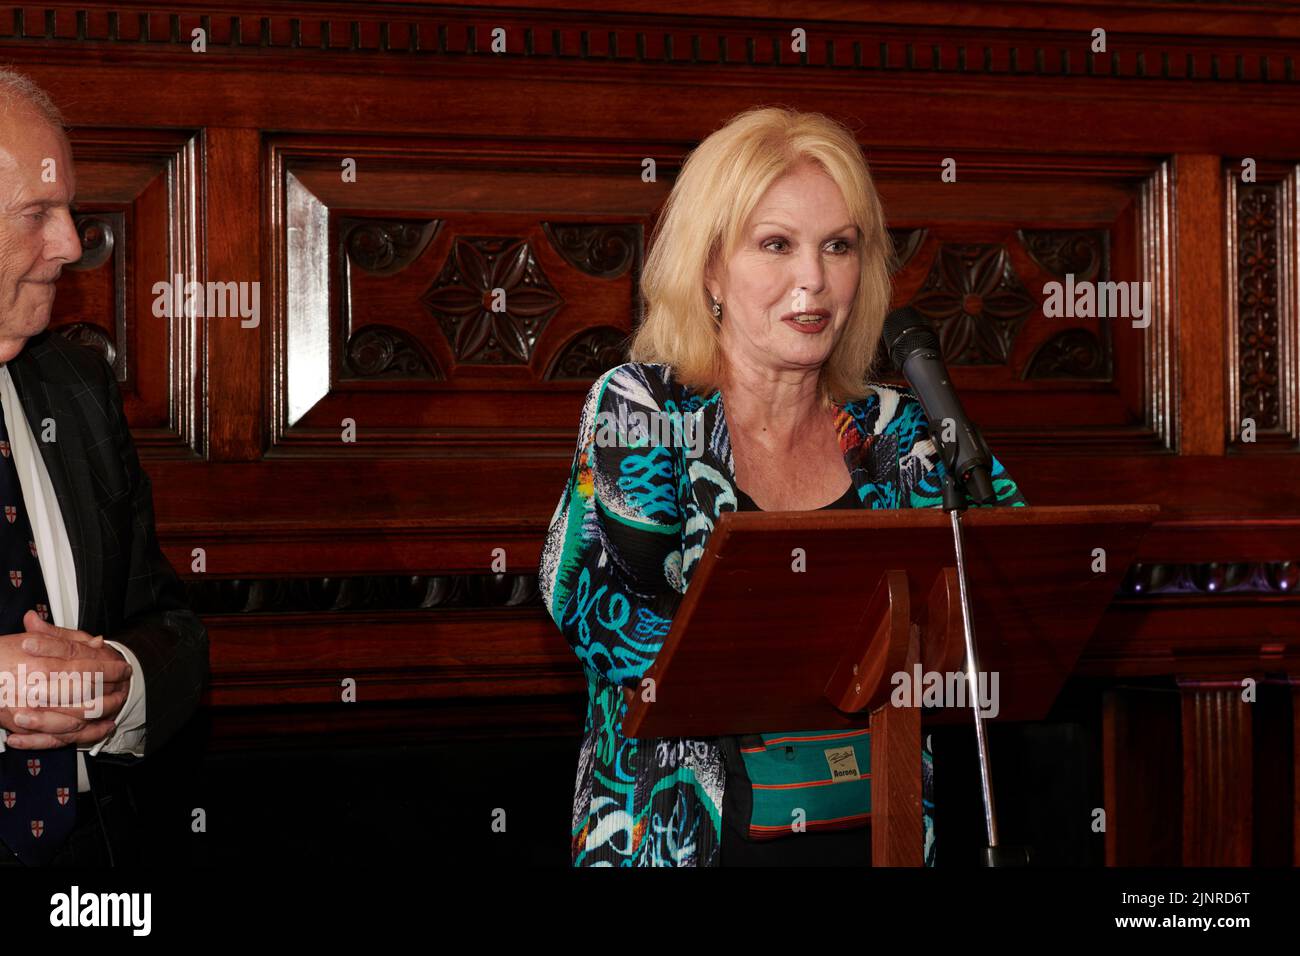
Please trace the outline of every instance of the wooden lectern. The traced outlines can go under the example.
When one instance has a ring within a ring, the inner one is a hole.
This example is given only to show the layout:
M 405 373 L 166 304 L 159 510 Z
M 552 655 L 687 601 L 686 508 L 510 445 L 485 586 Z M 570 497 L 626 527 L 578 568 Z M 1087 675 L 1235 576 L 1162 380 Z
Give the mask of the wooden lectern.
M 629 710 L 622 729 L 628 738 L 691 737 L 871 727 L 872 865 L 922 865 L 921 709 L 890 705 L 896 674 L 962 671 L 965 653 L 950 515 L 941 509 L 891 510 L 723 513 L 650 672 L 654 694 L 626 689 Z M 999 719 L 1043 720 L 1103 613 L 1159 508 L 1150 504 L 1117 506 L 972 508 L 961 515 L 968 586 L 980 670 L 998 673 Z M 928 712 L 927 724 L 972 720 L 970 706 Z

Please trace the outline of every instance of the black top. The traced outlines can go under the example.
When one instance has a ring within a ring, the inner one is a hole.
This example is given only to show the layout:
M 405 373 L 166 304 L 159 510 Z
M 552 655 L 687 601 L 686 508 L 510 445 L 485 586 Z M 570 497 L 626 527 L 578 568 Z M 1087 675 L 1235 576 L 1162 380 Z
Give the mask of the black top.
M 861 502 L 857 495 L 855 486 L 851 482 L 849 487 L 841 497 L 835 501 L 813 510 L 824 510 L 857 508 L 861 507 Z M 738 511 L 758 511 L 765 510 L 758 507 L 750 496 L 737 486 L 736 490 L 738 502 Z
M 866 828 L 789 835 L 772 841 L 752 842 L 742 836 L 723 819 L 719 866 L 871 866 L 871 831 Z M 837 500 L 814 510 L 861 508 L 861 503 L 851 483 L 845 493 Z M 740 511 L 762 511 L 745 492 L 736 488 Z

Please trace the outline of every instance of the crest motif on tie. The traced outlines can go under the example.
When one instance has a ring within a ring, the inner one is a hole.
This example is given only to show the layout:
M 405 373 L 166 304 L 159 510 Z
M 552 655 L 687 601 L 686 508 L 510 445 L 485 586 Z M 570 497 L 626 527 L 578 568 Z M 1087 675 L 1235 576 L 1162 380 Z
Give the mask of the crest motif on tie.
M 16 506 L 10 505 L 6 505 L 4 509 L 5 516 L 10 523 L 16 522 L 17 512 Z
M 0 453 L 7 459 L 10 455 L 10 443 L 7 441 L 0 441 Z
M 35 609 L 40 617 L 44 620 L 48 621 L 50 619 L 49 614 L 49 609 L 47 605 L 41 603 L 37 603 Z
M 58 787 L 56 790 L 56 795 L 59 805 L 66 805 L 70 798 L 70 789 L 67 787 Z
M 32 556 L 35 557 L 37 556 L 37 551 L 36 546 L 34 541 L 29 541 L 29 549 Z
M 38 776 L 41 770 L 41 763 L 39 758 L 28 758 L 26 765 L 29 772 L 32 776 Z
M 34 837 L 39 838 L 41 837 L 45 829 L 44 820 L 33 820 L 31 823 L 31 829 Z
M 19 588 L 22 584 L 22 570 L 10 570 L 9 575 L 10 581 L 14 588 Z
M 3 802 L 6 809 L 12 809 L 16 802 L 16 791 L 3 791 Z

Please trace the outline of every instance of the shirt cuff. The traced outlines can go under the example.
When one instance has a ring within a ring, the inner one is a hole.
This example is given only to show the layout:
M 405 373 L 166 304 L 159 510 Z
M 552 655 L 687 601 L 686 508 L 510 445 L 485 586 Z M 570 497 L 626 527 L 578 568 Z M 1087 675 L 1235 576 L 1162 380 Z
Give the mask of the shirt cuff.
M 139 661 L 132 651 L 119 642 L 105 640 L 104 644 L 119 651 L 132 668 L 127 699 L 116 719 L 116 729 L 113 734 L 92 745 L 79 746 L 79 750 L 86 751 L 93 756 L 103 751 L 110 753 L 127 753 L 143 758 L 145 749 L 145 683 Z

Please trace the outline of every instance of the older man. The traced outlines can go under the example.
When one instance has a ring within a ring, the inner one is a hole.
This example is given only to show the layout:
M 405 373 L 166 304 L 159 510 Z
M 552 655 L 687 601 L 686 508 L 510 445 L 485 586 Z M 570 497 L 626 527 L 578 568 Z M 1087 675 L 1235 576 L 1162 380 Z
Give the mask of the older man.
M 47 331 L 59 273 L 82 254 L 70 207 L 77 189 L 71 151 L 61 117 L 44 92 L 19 74 L 0 69 L 0 406 L 0 502 L 5 520 L 0 521 L 0 853 L 0 863 L 104 865 L 127 855 L 114 821 L 126 802 L 120 767 L 154 752 L 192 715 L 207 674 L 207 634 L 186 604 L 182 587 L 156 541 L 150 481 L 139 466 L 113 371 L 99 354 Z M 78 683 L 58 674 L 91 674 L 80 700 L 64 699 Z M 47 696 L 38 694 L 37 673 L 49 674 Z

